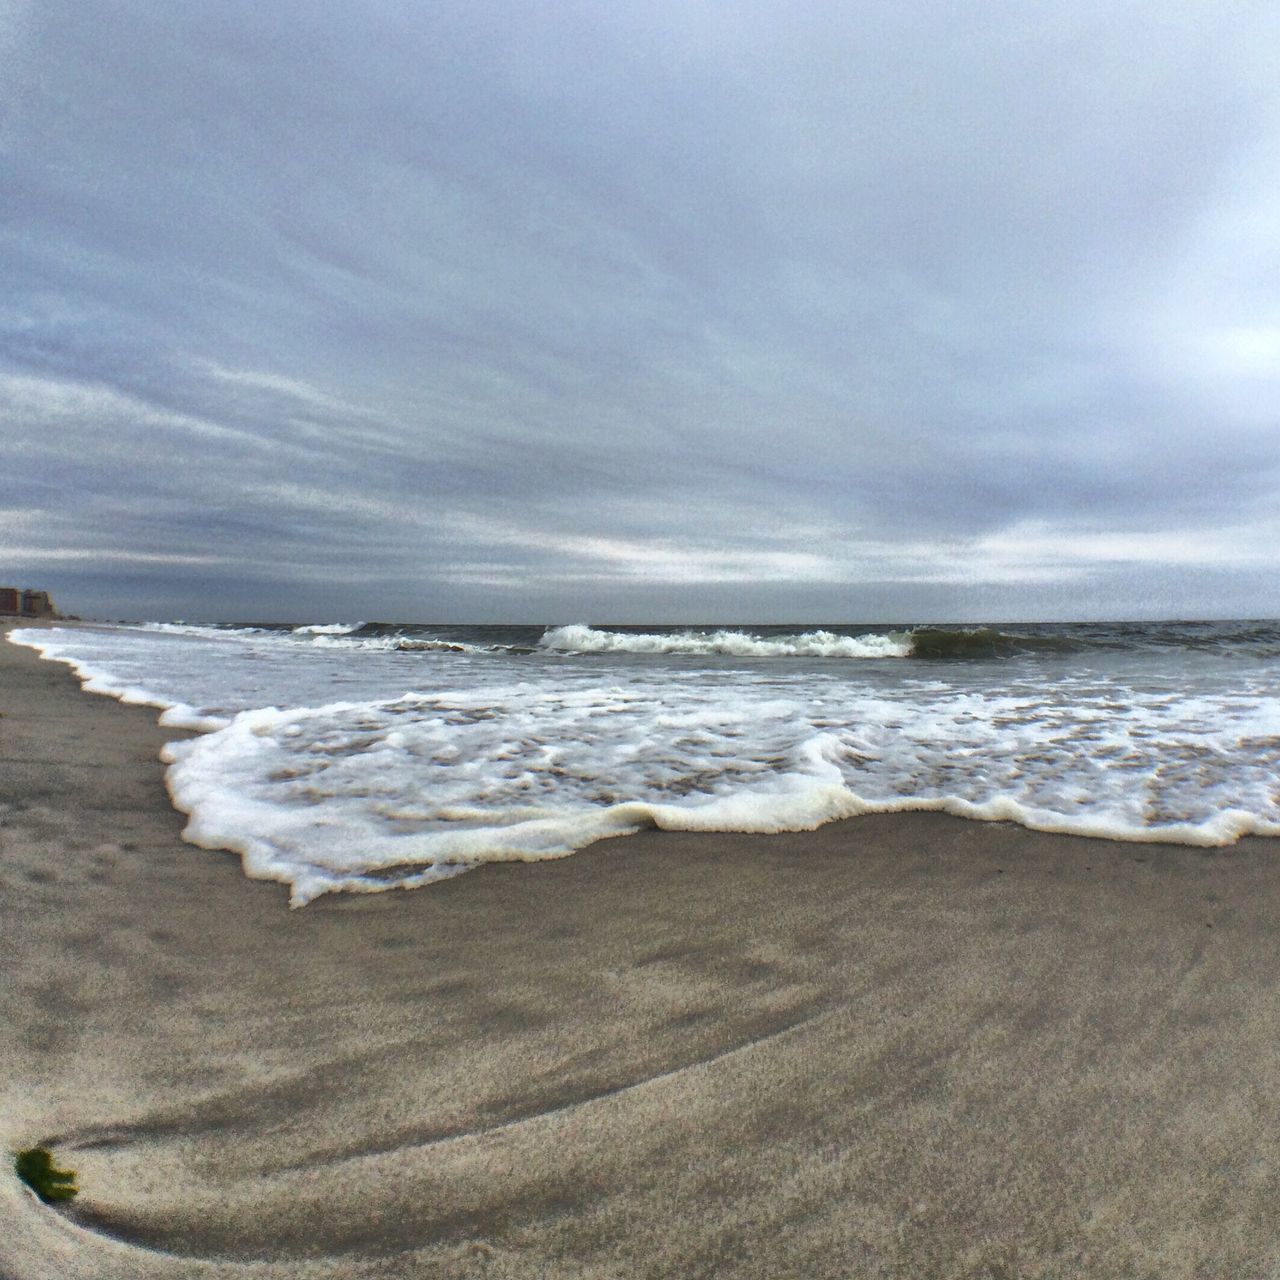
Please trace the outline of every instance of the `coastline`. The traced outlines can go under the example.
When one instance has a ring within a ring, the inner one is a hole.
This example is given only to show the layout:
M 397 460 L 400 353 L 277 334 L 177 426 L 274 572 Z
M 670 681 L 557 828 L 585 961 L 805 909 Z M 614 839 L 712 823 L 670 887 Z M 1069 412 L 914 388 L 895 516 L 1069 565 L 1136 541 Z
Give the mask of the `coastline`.
M 418 891 L 327 897 L 290 912 L 284 886 L 245 879 L 236 857 L 186 846 L 164 789 L 155 711 L 82 694 L 68 670 L 0 637 L 0 948 L 0 1113 L 8 1148 L 45 1143 L 80 1174 L 81 1196 L 66 1209 L 42 1207 L 7 1172 L 0 1179 L 0 1274 L 7 1277 L 334 1276 L 1009 1276 L 1266 1274 L 1280 1263 L 1274 1208 L 1280 1189 L 1280 929 L 1280 843 L 1253 837 L 1227 849 L 1115 844 L 923 813 L 867 816 L 781 837 L 646 832 L 606 841 L 558 862 L 487 867 Z

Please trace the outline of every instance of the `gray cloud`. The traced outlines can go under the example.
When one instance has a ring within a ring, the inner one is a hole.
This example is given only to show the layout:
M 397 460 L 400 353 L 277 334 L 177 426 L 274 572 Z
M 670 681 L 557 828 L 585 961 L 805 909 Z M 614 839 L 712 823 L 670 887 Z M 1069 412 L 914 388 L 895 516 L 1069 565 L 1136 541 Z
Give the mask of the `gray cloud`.
M 229 3 L 193 11 L 154 3 L 48 2 L 0 10 L 0 162 L 5 200 L 0 228 L 0 467 L 10 478 L 0 515 L 0 576 L 45 583 L 84 612 L 238 616 L 883 618 L 1276 612 L 1280 503 L 1280 314 L 1275 302 L 1280 192 L 1280 16 L 1271 5 L 1013 4 L 667 6 Z

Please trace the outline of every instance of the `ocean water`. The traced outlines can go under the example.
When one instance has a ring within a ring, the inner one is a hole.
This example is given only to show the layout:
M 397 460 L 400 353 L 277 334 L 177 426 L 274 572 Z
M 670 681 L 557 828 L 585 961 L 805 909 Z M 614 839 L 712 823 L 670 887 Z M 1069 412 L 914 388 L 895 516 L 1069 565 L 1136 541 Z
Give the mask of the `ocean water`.
M 238 852 L 248 875 L 284 881 L 298 905 L 326 892 L 413 887 L 490 861 L 551 859 L 646 825 L 685 830 L 752 832 L 799 830 L 870 812 L 922 809 L 1118 840 L 1227 845 L 1245 834 L 1280 835 L 1280 622 L 1213 622 L 961 627 L 828 626 L 644 627 L 487 627 L 361 624 L 246 627 L 150 624 L 18 630 L 10 638 L 72 665 L 90 690 L 162 709 L 161 724 L 201 731 L 166 746 L 167 784 L 192 844 Z

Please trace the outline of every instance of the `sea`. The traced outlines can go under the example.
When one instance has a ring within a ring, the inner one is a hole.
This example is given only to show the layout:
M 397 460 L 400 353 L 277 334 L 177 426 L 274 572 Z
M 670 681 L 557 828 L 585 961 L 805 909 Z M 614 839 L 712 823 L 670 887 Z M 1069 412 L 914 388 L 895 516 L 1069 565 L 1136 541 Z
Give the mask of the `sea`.
M 161 725 L 187 730 L 164 747 L 167 785 L 193 845 L 238 852 L 248 875 L 285 882 L 296 906 L 329 892 L 416 887 L 488 862 L 561 858 L 596 841 L 647 827 L 704 832 L 782 832 L 885 811 L 940 810 L 967 818 L 1117 840 L 1226 846 L 1245 834 L 1280 835 L 1280 622 L 1217 621 L 1009 625 L 468 626 L 353 622 L 240 626 L 150 622 L 15 630 L 9 637 L 75 669 L 88 691 L 159 708 Z

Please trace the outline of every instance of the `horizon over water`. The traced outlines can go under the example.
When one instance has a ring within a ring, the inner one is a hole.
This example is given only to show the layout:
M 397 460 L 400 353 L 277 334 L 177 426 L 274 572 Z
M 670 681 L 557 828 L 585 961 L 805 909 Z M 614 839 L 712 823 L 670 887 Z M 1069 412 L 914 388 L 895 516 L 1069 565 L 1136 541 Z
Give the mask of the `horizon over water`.
M 201 731 L 165 747 L 168 786 L 194 844 L 239 852 L 248 874 L 285 882 L 296 905 L 329 891 L 414 887 L 484 862 L 565 856 L 595 840 L 652 825 L 683 830 L 762 832 L 806 829 L 860 813 L 923 809 L 1119 840 L 1225 845 L 1245 834 L 1280 835 L 1280 621 L 998 623 L 994 624 L 482 625 L 385 623 L 233 624 L 94 624 L 13 631 L 9 638 L 73 666 L 89 690 L 162 709 L 161 724 Z

